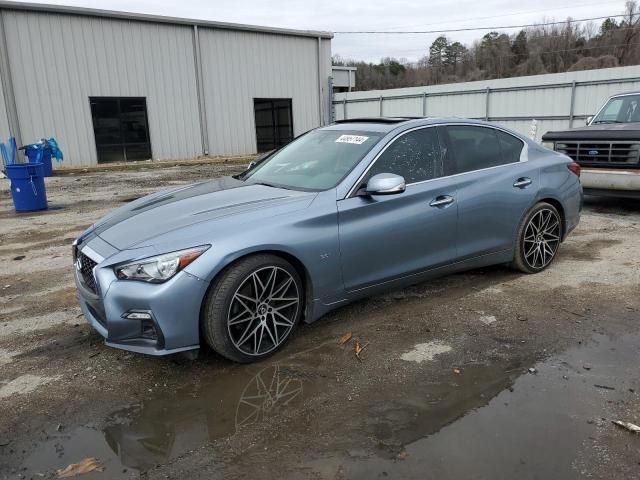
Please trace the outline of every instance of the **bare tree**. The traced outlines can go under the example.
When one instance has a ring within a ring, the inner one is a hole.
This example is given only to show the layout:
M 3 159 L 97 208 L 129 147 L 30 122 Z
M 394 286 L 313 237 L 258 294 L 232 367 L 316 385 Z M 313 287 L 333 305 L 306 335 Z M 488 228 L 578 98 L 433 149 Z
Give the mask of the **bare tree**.
M 490 32 L 469 46 L 443 36 L 438 37 L 425 51 L 425 55 L 412 64 L 405 58 L 382 58 L 379 63 L 367 63 L 345 59 L 338 55 L 333 56 L 334 65 L 351 65 L 357 67 L 357 89 L 362 90 L 391 88 L 477 80 L 601 68 L 640 63 L 640 9 L 634 0 L 626 2 L 623 19 L 608 18 L 598 25 L 591 22 L 582 25 L 568 18 L 565 23 L 559 24 L 543 20 L 539 22 L 548 24 L 526 29 L 511 35 L 499 32 Z

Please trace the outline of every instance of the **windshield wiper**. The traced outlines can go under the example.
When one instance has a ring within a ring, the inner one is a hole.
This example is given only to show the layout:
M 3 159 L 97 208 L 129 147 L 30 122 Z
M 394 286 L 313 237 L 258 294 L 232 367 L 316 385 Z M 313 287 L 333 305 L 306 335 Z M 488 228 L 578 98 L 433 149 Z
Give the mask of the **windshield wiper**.
M 275 188 L 279 188 L 272 184 L 267 182 L 261 181 L 255 181 L 250 183 L 256 185 L 261 185 L 270 187 Z
M 615 120 L 600 120 L 592 122 L 594 124 L 600 124 L 617 123 L 626 123 L 621 121 Z
M 267 186 L 272 188 L 276 188 L 288 190 L 292 190 L 294 189 L 290 187 L 277 184 L 273 184 L 268 182 L 260 181 L 256 181 L 254 182 L 250 182 L 250 184 Z

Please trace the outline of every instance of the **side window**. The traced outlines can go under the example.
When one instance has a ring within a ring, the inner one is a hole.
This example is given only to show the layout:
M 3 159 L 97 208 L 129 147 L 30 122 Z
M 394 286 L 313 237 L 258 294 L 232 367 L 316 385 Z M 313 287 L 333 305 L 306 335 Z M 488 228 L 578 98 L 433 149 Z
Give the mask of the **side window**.
M 610 121 L 614 121 L 618 120 L 618 118 L 623 102 L 624 98 L 618 98 L 610 101 L 606 107 L 599 116 L 599 120 Z
M 515 163 L 520 161 L 520 157 L 524 144 L 521 140 L 507 133 L 497 130 L 496 131 L 496 135 L 497 135 L 504 163 Z
M 487 168 L 500 165 L 507 163 L 503 158 L 495 128 L 457 125 L 451 125 L 444 128 L 447 136 L 448 152 L 448 160 L 453 162 L 455 166 L 452 173 L 460 173 Z
M 391 173 L 403 176 L 407 184 L 414 183 L 439 177 L 442 171 L 442 166 L 439 141 L 436 128 L 429 127 L 410 132 L 395 140 L 380 156 L 369 171 L 368 178 L 380 173 Z

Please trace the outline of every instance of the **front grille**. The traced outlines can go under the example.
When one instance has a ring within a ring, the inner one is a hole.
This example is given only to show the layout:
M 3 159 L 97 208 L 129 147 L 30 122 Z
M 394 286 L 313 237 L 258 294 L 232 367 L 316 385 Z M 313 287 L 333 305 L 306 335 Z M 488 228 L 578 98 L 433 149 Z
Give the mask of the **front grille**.
M 93 269 L 98 264 L 86 255 L 81 252 L 77 252 L 77 260 L 76 267 L 81 277 L 84 284 L 88 289 L 94 293 L 97 293 L 96 287 L 95 276 L 94 278 Z
M 555 150 L 568 156 L 578 163 L 585 166 L 598 166 L 625 167 L 638 165 L 640 156 L 640 143 L 636 142 L 621 141 L 619 142 L 556 142 Z

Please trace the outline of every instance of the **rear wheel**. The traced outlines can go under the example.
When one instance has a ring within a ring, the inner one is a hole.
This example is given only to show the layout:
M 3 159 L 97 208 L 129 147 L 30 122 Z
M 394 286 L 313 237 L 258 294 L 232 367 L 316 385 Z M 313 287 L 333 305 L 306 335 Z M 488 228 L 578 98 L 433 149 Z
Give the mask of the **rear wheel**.
M 547 268 L 555 258 L 561 241 L 562 229 L 561 217 L 557 209 L 551 204 L 544 202 L 540 202 L 529 211 L 521 223 L 518 234 L 518 239 L 513 266 L 524 273 L 537 273 Z
M 264 358 L 272 354 L 285 344 L 298 324 L 303 308 L 303 287 L 298 273 L 288 261 L 273 255 L 257 255 L 247 258 L 230 267 L 215 284 L 208 294 L 203 312 L 202 327 L 204 337 L 207 344 L 218 353 L 231 360 L 246 363 Z

